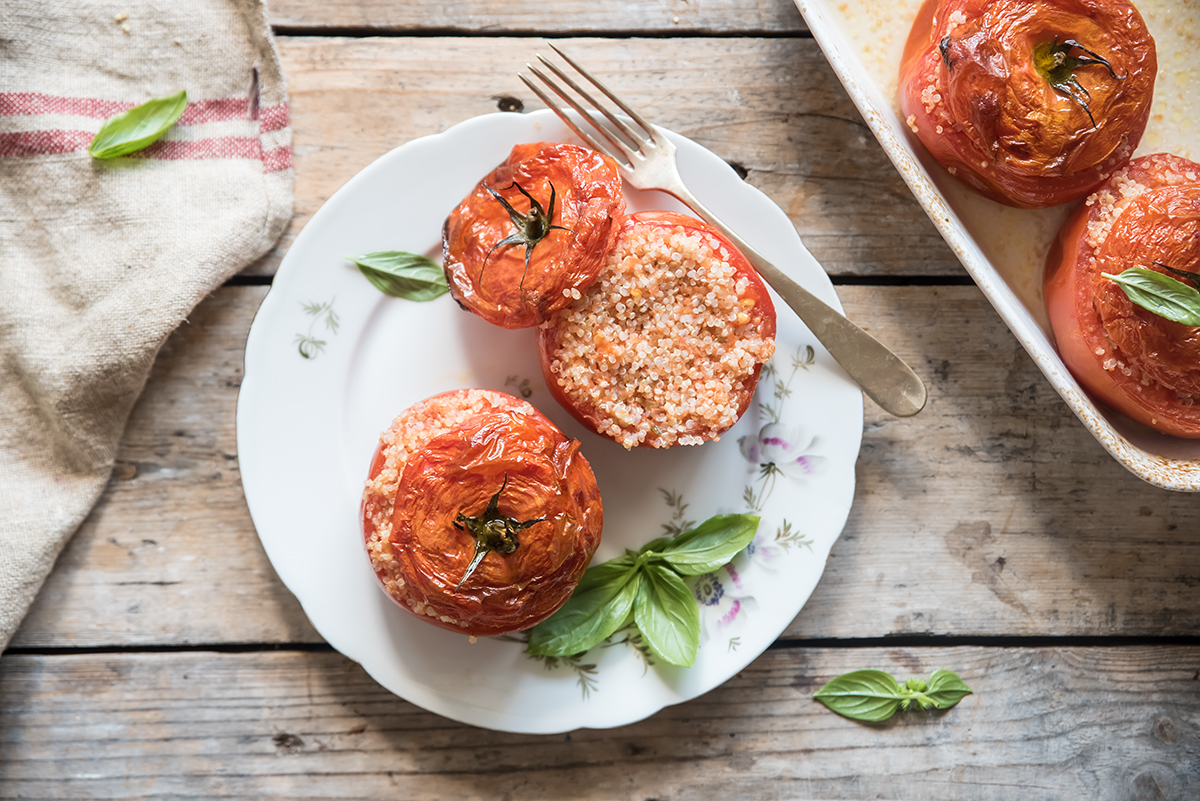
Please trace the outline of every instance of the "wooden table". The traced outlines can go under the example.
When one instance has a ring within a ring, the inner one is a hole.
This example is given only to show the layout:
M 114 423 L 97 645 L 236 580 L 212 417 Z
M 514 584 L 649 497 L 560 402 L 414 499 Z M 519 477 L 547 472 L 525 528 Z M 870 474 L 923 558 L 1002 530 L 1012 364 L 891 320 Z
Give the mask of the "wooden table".
M 1072 417 L 963 271 L 905 188 L 837 82 L 796 10 L 784 0 L 556 0 L 274 0 L 271 11 L 291 89 L 297 182 L 295 220 L 277 250 L 206 299 L 164 348 L 126 432 L 114 476 L 98 506 L 68 547 L 0 664 L 0 795 L 7 797 L 617 798 L 1200 799 L 1200 497 L 1158 491 L 1124 471 Z M 247 511 L 239 478 L 234 422 L 245 336 L 281 256 L 310 215 L 345 181 L 388 149 L 480 113 L 540 106 L 514 76 L 544 37 L 558 38 L 651 119 L 689 136 L 724 157 L 787 212 L 832 277 L 848 313 L 895 348 L 929 382 L 930 404 L 915 420 L 893 420 L 868 403 L 854 508 L 814 596 L 775 645 L 725 686 L 632 726 L 551 736 L 505 735 L 453 723 L 393 697 L 320 639 L 265 557 Z M 834 674 L 866 666 L 917 676 L 941 667 L 957 671 L 977 692 L 946 714 L 910 714 L 870 727 L 835 716 L 810 698 Z

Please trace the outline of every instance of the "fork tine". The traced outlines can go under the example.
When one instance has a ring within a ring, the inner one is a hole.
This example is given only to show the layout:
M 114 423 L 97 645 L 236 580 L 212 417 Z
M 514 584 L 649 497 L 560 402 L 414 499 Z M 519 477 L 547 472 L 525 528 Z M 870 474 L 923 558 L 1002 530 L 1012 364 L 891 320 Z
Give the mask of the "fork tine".
M 610 142 L 612 146 L 622 153 L 625 158 L 630 164 L 634 164 L 635 154 L 635 149 L 615 137 L 594 117 L 592 113 L 581 105 L 578 101 L 551 79 L 531 64 L 525 66 L 546 85 L 577 112 L 601 135 Z M 609 114 L 600 109 L 607 117 Z
M 518 77 L 581 139 L 594 149 L 619 162 L 623 154 L 614 154 L 611 148 L 605 145 L 596 138 L 582 130 L 559 104 L 543 91 L 523 74 L 518 73 Z M 627 163 L 633 163 L 627 159 Z
M 539 54 L 537 58 L 585 100 L 604 115 L 627 140 L 626 142 L 634 151 L 645 145 L 645 139 L 637 134 L 626 125 L 624 121 L 612 114 L 603 104 L 599 102 L 573 79 L 565 73 L 556 65 Z
M 658 135 L 655 128 L 633 109 L 618 97 L 599 80 L 592 75 L 577 62 L 553 44 L 548 42 L 548 46 L 576 70 L 580 74 L 611 100 L 643 129 L 651 139 L 655 139 Z

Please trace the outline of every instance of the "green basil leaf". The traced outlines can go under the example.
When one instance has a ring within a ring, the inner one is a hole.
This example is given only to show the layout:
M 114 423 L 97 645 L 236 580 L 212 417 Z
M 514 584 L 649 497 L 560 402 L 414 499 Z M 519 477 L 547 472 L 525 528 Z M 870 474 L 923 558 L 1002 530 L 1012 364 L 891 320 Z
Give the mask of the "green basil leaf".
M 965 696 L 974 693 L 957 674 L 947 670 L 937 670 L 932 675 L 928 683 L 928 687 L 924 693 L 935 706 L 940 709 L 946 709 L 954 706 Z
M 659 547 L 658 551 L 666 562 L 682 575 L 702 575 L 718 569 L 729 562 L 753 540 L 759 524 L 760 517 L 745 514 L 716 515 L 695 528 L 683 533 Z
M 1117 275 L 1101 274 L 1118 284 L 1131 302 L 1169 320 L 1191 326 L 1200 326 L 1200 291 L 1170 276 L 1145 268 L 1130 268 Z
M 678 666 L 689 667 L 694 664 L 698 651 L 700 635 L 700 623 L 698 605 L 692 592 L 676 573 L 664 565 L 651 563 L 640 570 L 639 585 L 634 606 L 634 620 L 646 643 L 654 653 L 665 661 Z
M 107 119 L 89 145 L 88 152 L 93 158 L 106 159 L 122 156 L 141 150 L 159 139 L 181 116 L 187 105 L 186 90 L 168 96 L 154 99 Z
M 890 674 L 877 670 L 857 670 L 836 677 L 822 687 L 814 697 L 836 713 L 852 719 L 876 722 L 886 720 L 894 715 L 903 700 L 912 696 L 910 691 L 905 692 Z
M 443 268 L 431 259 L 423 255 L 399 251 L 370 252 L 362 256 L 346 258 L 356 264 L 364 275 L 377 289 L 390 296 L 421 302 L 432 300 L 450 291 Z
M 638 586 L 638 572 L 627 558 L 621 557 L 588 569 L 573 594 L 563 606 L 549 618 L 531 629 L 527 652 L 535 655 L 570 656 L 587 651 L 610 636 L 628 621 Z
M 660 551 L 674 539 L 668 536 L 662 536 L 654 539 L 647 543 L 635 553 L 642 554 Z

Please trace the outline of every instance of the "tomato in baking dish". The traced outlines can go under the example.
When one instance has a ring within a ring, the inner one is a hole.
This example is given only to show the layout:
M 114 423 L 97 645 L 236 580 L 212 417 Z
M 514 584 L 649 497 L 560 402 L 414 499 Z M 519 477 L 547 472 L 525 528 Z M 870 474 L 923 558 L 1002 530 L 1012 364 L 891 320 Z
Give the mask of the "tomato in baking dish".
M 926 0 L 920 9 L 904 49 L 899 76 L 899 104 L 910 128 L 938 162 L 959 180 L 996 201 L 1023 208 L 1043 208 L 1085 196 L 1130 159 L 1147 125 L 1157 68 L 1155 44 L 1140 14 L 1125 0 Z
M 447 218 L 443 232 L 443 263 L 452 295 L 459 304 L 493 324 L 507 328 L 532 327 L 572 300 L 594 280 L 615 238 L 625 206 L 618 167 L 612 159 L 588 148 L 567 144 L 536 143 L 515 145 L 507 160 L 481 181 Z
M 577 440 L 568 438 L 528 403 L 500 392 L 472 389 L 437 395 L 404 411 L 383 436 L 369 473 L 363 507 L 363 526 L 368 555 L 382 587 L 401 608 L 434 625 L 469 635 L 494 635 L 523 630 L 545 619 L 567 600 L 588 565 L 601 537 L 603 513 L 598 487 Z
M 1101 273 L 1116 275 L 1134 266 L 1169 273 L 1167 267 L 1195 272 L 1200 264 L 1200 165 L 1166 153 L 1136 158 L 1081 205 L 1063 227 L 1048 256 L 1044 284 L 1047 307 L 1060 354 L 1073 375 L 1093 395 L 1128 416 L 1165 433 L 1186 438 L 1200 438 L 1200 328 L 1170 321 L 1132 303 L 1120 287 Z
M 762 366 L 773 355 L 776 318 L 771 296 L 749 262 L 724 236 L 700 220 L 672 212 L 657 211 L 636 213 L 624 219 L 618 240 L 597 280 L 575 303 L 560 310 L 538 329 L 539 362 L 553 397 L 586 427 L 627 447 L 665 447 L 697 444 L 717 438 L 737 421 L 749 406 Z

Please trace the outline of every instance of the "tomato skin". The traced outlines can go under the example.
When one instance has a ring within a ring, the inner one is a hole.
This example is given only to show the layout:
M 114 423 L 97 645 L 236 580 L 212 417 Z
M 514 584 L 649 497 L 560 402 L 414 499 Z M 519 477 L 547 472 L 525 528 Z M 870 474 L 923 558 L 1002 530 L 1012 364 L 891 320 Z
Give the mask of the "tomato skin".
M 1135 159 L 1080 206 L 1064 225 L 1048 255 L 1044 283 L 1045 299 L 1059 352 L 1070 371 L 1091 394 L 1126 415 L 1169 435 L 1200 439 L 1200 329 L 1169 321 L 1130 302 L 1118 285 L 1100 275 L 1140 267 L 1165 272 L 1153 262 L 1193 271 L 1200 262 L 1200 165 L 1169 154 L 1155 154 Z M 1102 237 L 1098 235 L 1110 219 L 1112 225 Z
M 619 171 L 613 159 L 586 148 L 568 144 L 537 143 L 515 145 L 506 161 L 484 178 L 447 218 L 443 231 L 443 261 L 452 296 L 464 307 L 496 325 L 510 329 L 535 326 L 555 310 L 571 302 L 570 289 L 583 289 L 595 279 L 615 238 L 625 206 Z M 514 182 L 535 198 L 548 214 L 552 185 L 556 203 L 551 223 L 570 230 L 552 230 L 532 248 L 526 269 L 526 247 L 519 244 L 496 246 L 516 230 L 505 207 L 483 188 L 485 183 L 504 197 L 517 212 L 528 213 L 532 204 L 513 186 Z
M 434 625 L 469 635 L 495 635 L 529 628 L 547 617 L 566 601 L 585 570 L 599 542 L 604 514 L 595 478 L 576 441 L 568 438 L 540 413 L 516 410 L 530 406 L 514 399 L 513 407 L 477 414 L 459 426 L 436 437 L 408 456 L 403 468 L 392 512 L 390 541 L 402 582 L 401 597 L 388 593 L 401 608 Z M 478 517 L 498 491 L 500 513 L 519 521 L 547 518 L 517 533 L 518 547 L 511 554 L 489 553 L 456 591 L 474 554 L 474 538 L 453 525 L 458 513 Z M 372 472 L 376 475 L 381 465 L 378 455 L 373 461 Z
M 750 263 L 725 236 L 702 221 L 684 214 L 666 211 L 645 211 L 627 216 L 622 223 L 622 233 L 638 223 L 651 223 L 666 229 L 681 227 L 688 232 L 700 232 L 721 242 L 731 254 L 730 263 L 736 271 L 736 278 L 746 278 L 748 282 L 746 297 L 754 301 L 752 316 L 756 327 L 763 337 L 773 340 L 776 332 L 776 312 L 767 288 Z M 559 334 L 552 323 L 538 329 L 538 349 L 539 361 L 546 384 L 555 400 L 586 428 L 602 436 L 610 436 L 601 430 L 600 423 L 601 415 L 595 403 L 588 398 L 568 396 L 558 382 L 551 367 L 560 344 Z M 734 390 L 738 403 L 737 419 L 741 417 L 750 405 L 761 371 L 760 363 L 738 383 Z M 652 435 L 638 447 L 667 447 Z M 706 439 L 715 439 L 727 429 L 707 431 L 703 434 Z
M 899 98 L 903 116 L 930 154 L 956 178 L 993 200 L 1021 208 L 1044 208 L 1084 196 L 1130 160 L 1148 121 L 1157 67 L 1155 43 L 1139 13 L 1125 0 L 924 0 L 908 39 L 900 67 Z M 1059 93 L 1036 71 L 1033 54 L 1036 45 L 1072 40 L 1108 60 L 1118 78 L 1113 78 L 1102 64 L 1078 68 L 1074 75 L 1090 96 L 1091 118 L 1079 103 Z

